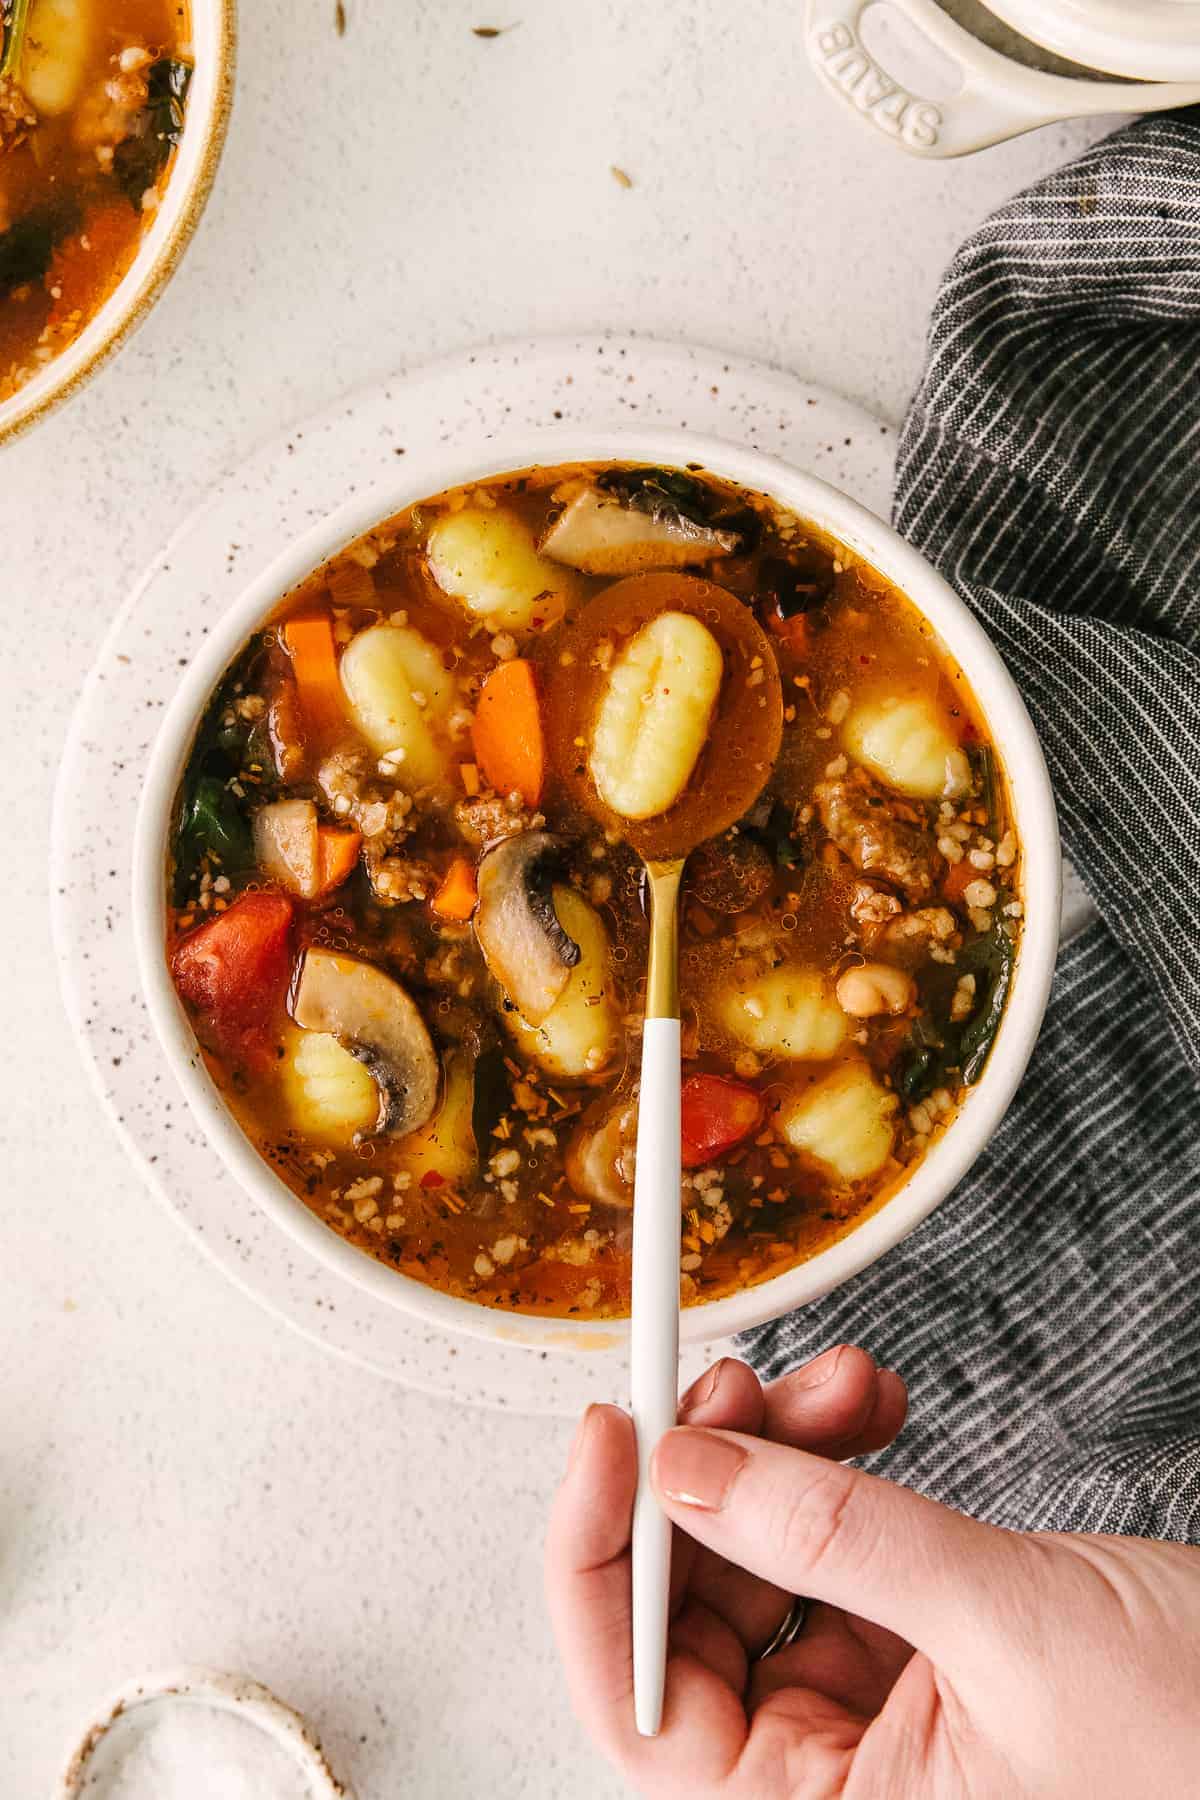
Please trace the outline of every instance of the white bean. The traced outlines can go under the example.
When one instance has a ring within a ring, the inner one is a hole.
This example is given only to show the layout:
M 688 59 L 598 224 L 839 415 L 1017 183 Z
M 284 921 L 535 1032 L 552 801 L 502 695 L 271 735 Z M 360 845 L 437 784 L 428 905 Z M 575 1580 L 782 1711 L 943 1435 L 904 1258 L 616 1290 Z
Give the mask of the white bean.
M 910 976 L 896 967 L 879 962 L 868 962 L 848 968 L 839 978 L 836 987 L 837 1001 L 844 1012 L 853 1017 L 866 1018 L 884 1013 L 895 1015 L 903 1013 L 911 1003 L 915 993 L 915 985 Z

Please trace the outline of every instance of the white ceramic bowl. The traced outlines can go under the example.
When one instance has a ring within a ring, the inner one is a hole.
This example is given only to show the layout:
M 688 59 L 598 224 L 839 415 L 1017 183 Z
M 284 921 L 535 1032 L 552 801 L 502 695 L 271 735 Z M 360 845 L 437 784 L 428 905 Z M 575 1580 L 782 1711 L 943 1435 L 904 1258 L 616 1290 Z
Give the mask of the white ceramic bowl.
M 622 1343 L 628 1322 L 599 1321 L 594 1325 L 508 1313 L 447 1295 L 404 1276 L 352 1247 L 316 1217 L 276 1175 L 243 1135 L 204 1066 L 186 1014 L 169 977 L 165 954 L 166 904 L 165 861 L 174 800 L 200 717 L 219 678 L 246 639 L 285 594 L 347 543 L 406 506 L 450 487 L 538 464 L 609 459 L 678 466 L 694 462 L 742 486 L 767 493 L 836 537 L 891 579 L 922 611 L 969 679 L 1008 775 L 1023 853 L 1025 919 L 1012 991 L 983 1076 L 970 1090 L 956 1119 L 890 1200 L 841 1241 L 794 1268 L 727 1298 L 684 1310 L 680 1335 L 689 1342 L 717 1338 L 781 1315 L 829 1291 L 872 1263 L 921 1223 L 971 1166 L 1004 1115 L 1032 1051 L 1047 1001 L 1058 940 L 1061 868 L 1056 814 L 1041 747 L 1013 681 L 980 625 L 922 556 L 866 509 L 827 484 L 766 455 L 700 436 L 675 432 L 601 431 L 592 435 L 555 430 L 514 441 L 494 437 L 476 460 L 459 455 L 406 468 L 378 487 L 347 501 L 273 562 L 212 627 L 165 715 L 150 758 L 135 834 L 132 894 L 138 961 L 149 1010 L 166 1055 L 206 1136 L 248 1195 L 321 1263 L 377 1297 L 443 1329 L 543 1349 L 594 1350 Z
M 235 0 L 190 0 L 194 70 L 189 89 L 185 125 L 161 203 L 125 276 L 75 340 L 0 406 L 0 445 L 40 419 L 90 377 L 142 321 L 175 268 L 197 224 L 215 176 L 232 99 L 235 46 Z

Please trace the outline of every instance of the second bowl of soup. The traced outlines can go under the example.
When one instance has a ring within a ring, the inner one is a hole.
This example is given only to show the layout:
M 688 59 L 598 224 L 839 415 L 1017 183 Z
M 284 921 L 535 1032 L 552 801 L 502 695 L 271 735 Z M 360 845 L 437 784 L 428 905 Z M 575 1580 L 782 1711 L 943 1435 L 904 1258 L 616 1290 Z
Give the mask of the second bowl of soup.
M 681 906 L 684 1182 L 680 1276 L 685 1336 L 715 1336 L 787 1310 L 861 1269 L 921 1220 L 978 1153 L 1011 1096 L 1041 1021 L 1056 940 L 1058 857 L 1053 808 L 1035 734 L 999 658 L 949 588 L 885 526 L 834 490 L 751 451 L 657 436 L 530 445 L 474 469 L 449 464 L 342 511 L 263 577 L 215 630 L 164 723 L 139 823 L 136 897 L 143 976 L 160 1035 L 208 1132 L 250 1193 L 321 1257 L 386 1299 L 454 1327 L 542 1344 L 613 1340 L 628 1309 L 634 1141 L 647 931 L 640 860 L 624 839 L 631 819 L 643 839 L 756 745 L 754 699 L 782 689 L 783 735 L 747 813 L 689 857 Z M 729 632 L 706 595 L 732 593 L 761 631 Z
M 0 442 L 32 422 L 94 370 L 141 318 L 173 269 L 198 219 L 214 174 L 231 97 L 235 0 L 12 0 L 0 20 Z

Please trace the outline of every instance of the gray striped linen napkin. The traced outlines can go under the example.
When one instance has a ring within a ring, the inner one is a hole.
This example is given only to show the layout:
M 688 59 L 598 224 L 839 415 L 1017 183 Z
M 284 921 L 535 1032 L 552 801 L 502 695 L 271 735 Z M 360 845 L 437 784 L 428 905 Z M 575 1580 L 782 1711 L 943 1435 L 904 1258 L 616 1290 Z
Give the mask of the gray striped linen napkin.
M 879 1263 L 817 1305 L 742 1337 L 741 1349 L 768 1378 L 836 1342 L 857 1341 L 909 1380 L 913 1414 L 899 1442 L 871 1466 L 966 1510 L 1009 1527 L 1114 1532 L 1200 1542 L 1200 588 L 1200 109 L 1136 122 L 1003 207 L 966 242 L 944 277 L 930 327 L 927 367 L 901 435 L 894 501 L 896 527 L 931 559 L 986 625 L 1022 689 L 1047 753 L 1067 848 L 1102 915 L 1061 951 L 1048 1018 L 1018 1098 L 985 1155 L 931 1219 Z

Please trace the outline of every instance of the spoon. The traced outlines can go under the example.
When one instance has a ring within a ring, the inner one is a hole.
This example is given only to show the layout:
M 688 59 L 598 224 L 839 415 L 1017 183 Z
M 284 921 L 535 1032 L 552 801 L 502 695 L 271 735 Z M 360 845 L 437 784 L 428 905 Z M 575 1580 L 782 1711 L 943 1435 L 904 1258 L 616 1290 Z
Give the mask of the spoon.
M 678 897 L 687 855 L 700 843 L 726 830 L 750 809 L 770 775 L 782 740 L 782 698 L 775 653 L 747 606 L 726 590 L 694 576 L 662 573 L 630 577 L 605 590 L 573 620 L 564 645 L 580 674 L 574 682 L 558 680 L 550 724 L 556 759 L 576 797 L 607 829 L 618 831 L 643 860 L 648 884 L 650 938 L 646 980 L 633 1211 L 631 1331 L 631 1407 L 638 1449 L 638 1480 L 632 1526 L 632 1618 L 635 1714 L 638 1733 L 654 1737 L 661 1727 L 669 1618 L 671 1524 L 654 1499 L 648 1469 L 654 1446 L 677 1419 L 681 1196 L 681 1059 L 678 972 Z M 708 628 L 723 653 L 723 673 L 706 740 L 682 793 L 665 812 L 641 821 L 617 816 L 603 803 L 590 776 L 579 722 L 593 720 L 614 652 L 649 619 L 665 611 L 691 613 Z M 611 647 L 609 656 L 595 655 L 602 642 Z

